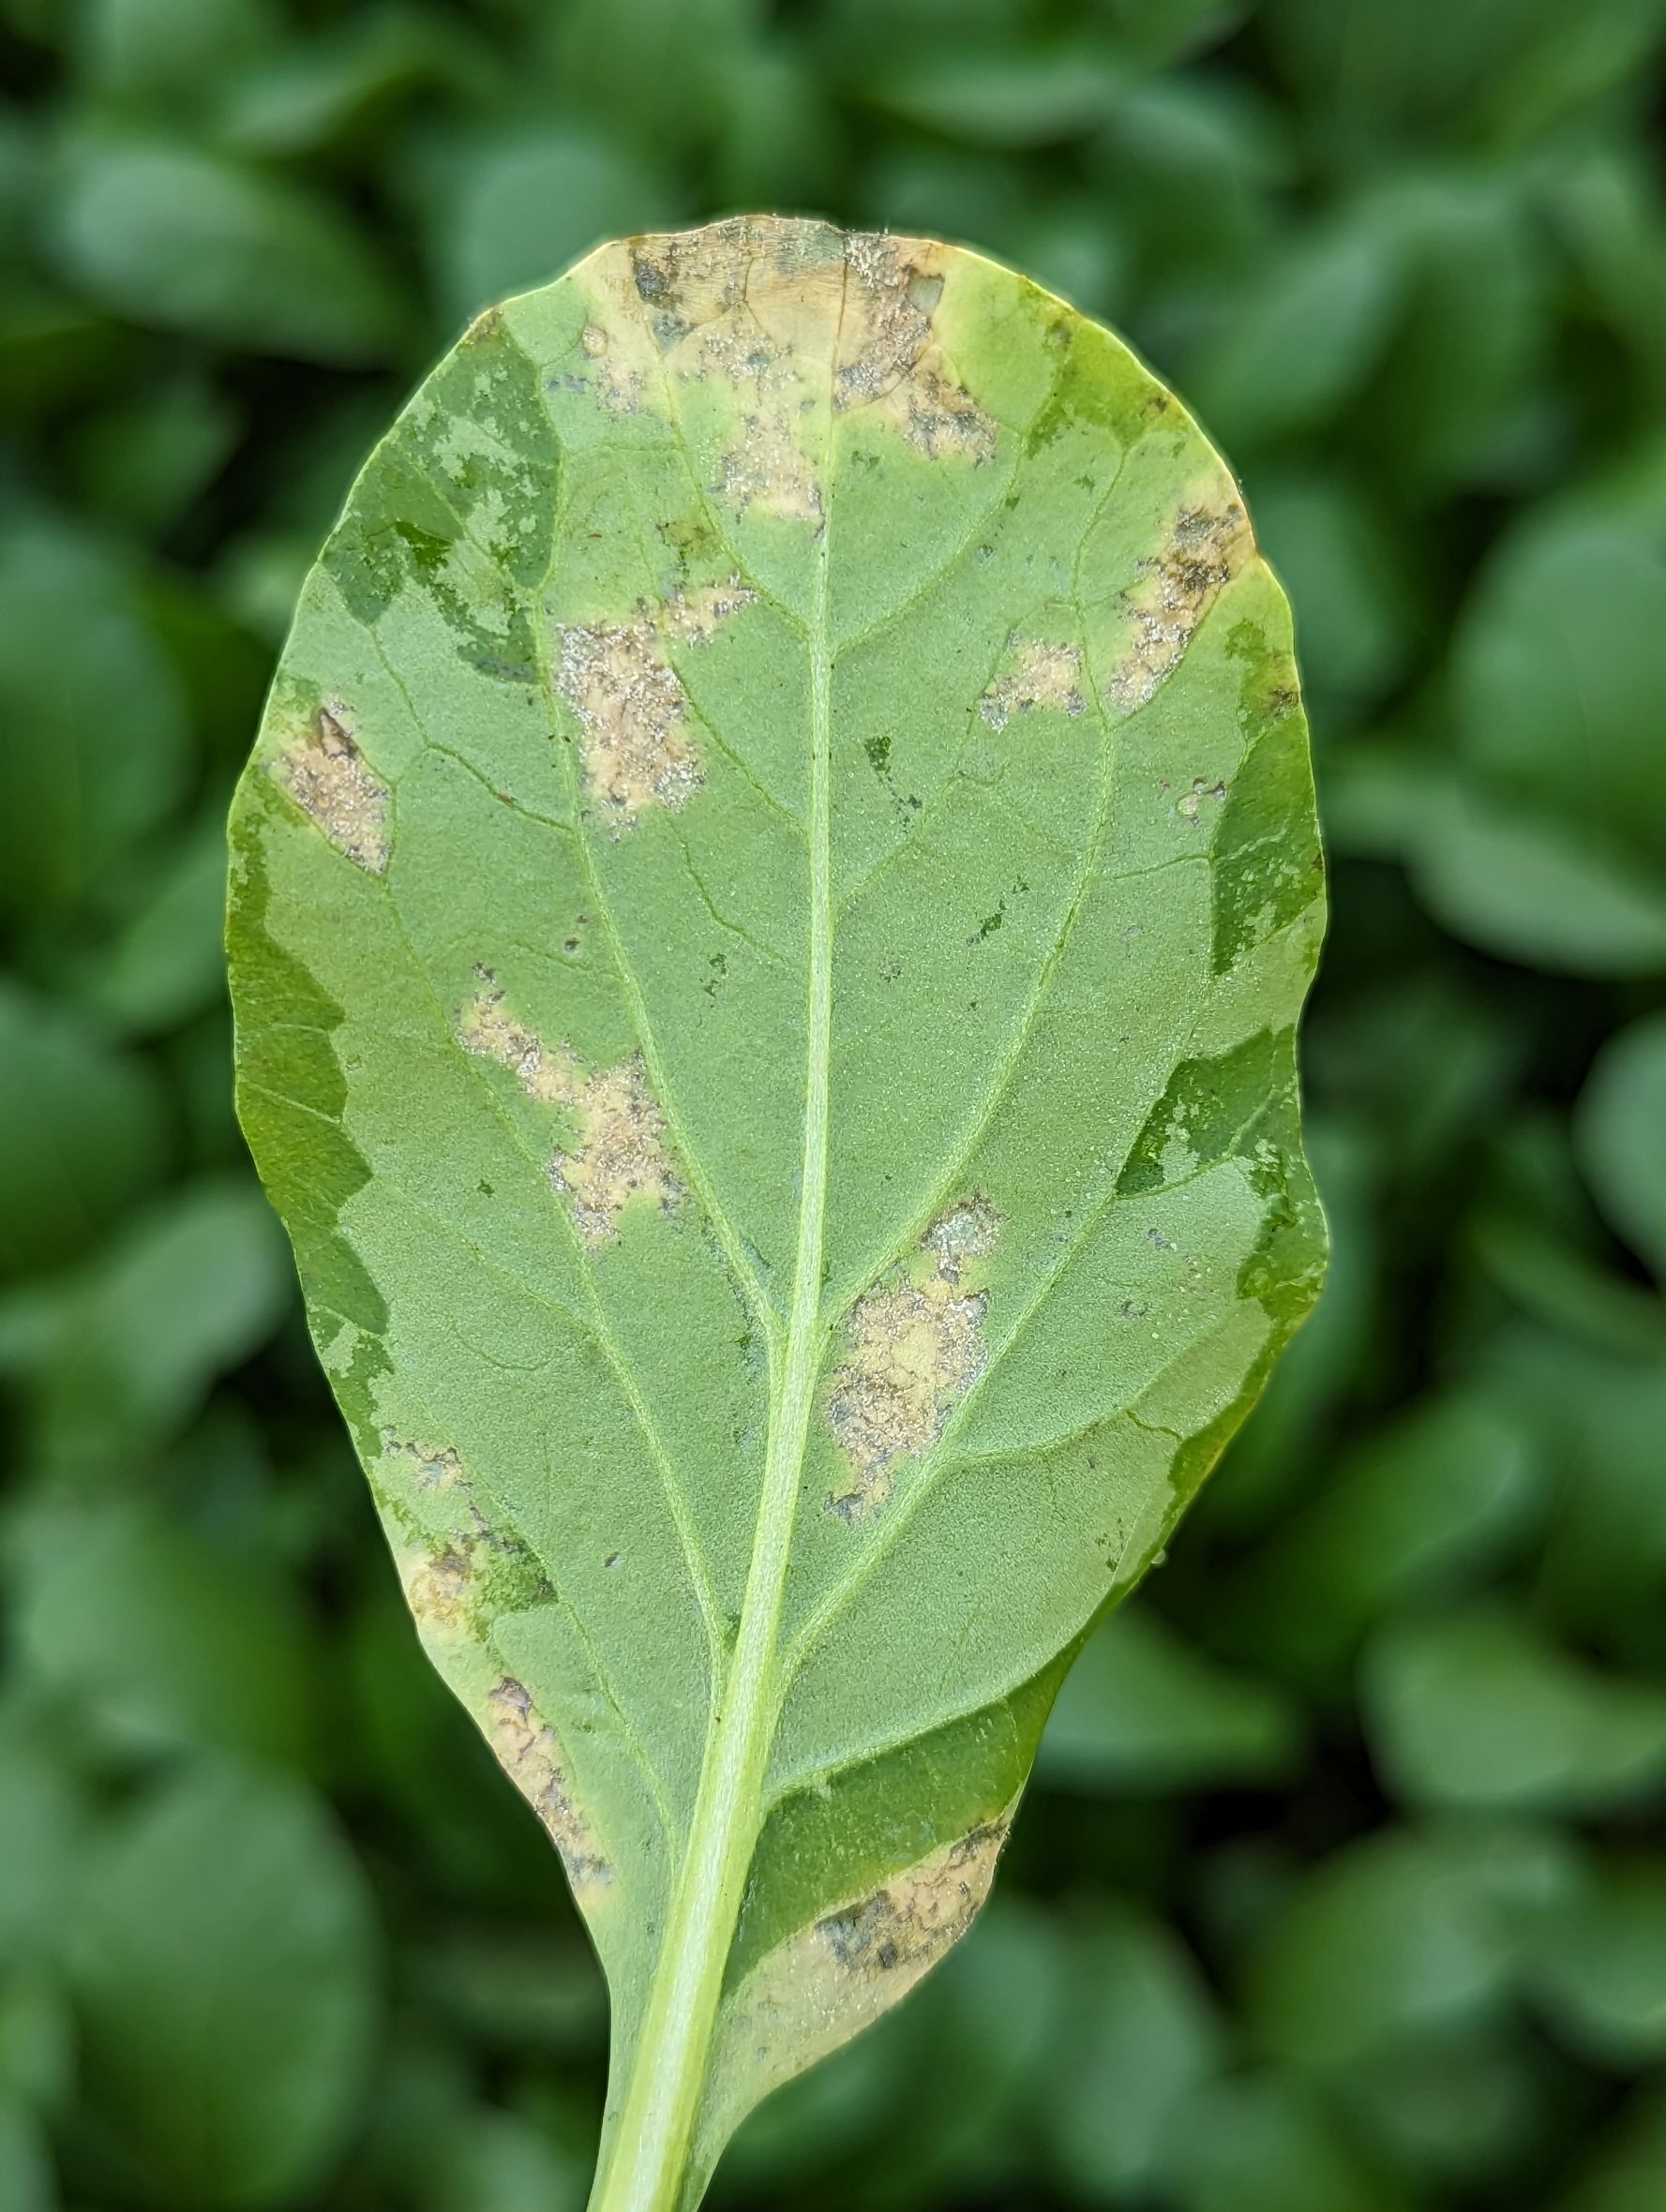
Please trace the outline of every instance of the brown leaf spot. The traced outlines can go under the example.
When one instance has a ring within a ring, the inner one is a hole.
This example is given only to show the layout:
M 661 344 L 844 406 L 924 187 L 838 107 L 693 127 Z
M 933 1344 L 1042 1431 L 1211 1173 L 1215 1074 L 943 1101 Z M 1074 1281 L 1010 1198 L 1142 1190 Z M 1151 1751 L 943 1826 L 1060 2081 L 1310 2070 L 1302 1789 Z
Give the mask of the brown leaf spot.
M 273 774 L 340 852 L 370 873 L 384 874 L 388 863 L 390 796 L 387 786 L 372 772 L 354 739 L 348 710 L 338 700 L 319 708 L 310 727 L 280 748 L 272 764 Z
M 1141 581 L 1123 595 L 1123 608 L 1132 632 L 1106 687 L 1116 703 L 1129 712 L 1148 701 L 1178 662 L 1222 590 L 1242 570 L 1255 550 L 1247 516 L 1237 498 L 1218 496 L 1182 508 L 1160 554 L 1140 562 Z
M 1003 730 L 1014 714 L 1027 714 L 1038 707 L 1054 708 L 1074 718 L 1085 712 L 1086 703 L 1079 682 L 1082 667 L 1081 649 L 1073 645 L 1031 640 L 1014 643 L 1015 666 L 993 680 L 978 701 L 981 715 L 991 727 Z
M 596 1850 L 590 1826 L 574 1800 L 559 1739 L 538 1711 L 524 1682 L 505 1675 L 488 1695 L 486 1706 L 487 1735 L 497 1758 L 533 1807 L 562 1857 L 574 1888 L 612 1879 L 609 1867 Z
M 557 688 L 579 722 L 584 776 L 615 836 L 635 823 L 645 808 L 655 802 L 678 810 L 700 788 L 703 778 L 692 739 L 685 689 L 666 653 L 668 636 L 698 645 L 708 642 L 721 621 L 757 595 L 733 577 L 727 583 L 671 602 L 627 623 L 558 626 Z
M 458 1031 L 465 1049 L 511 1069 L 528 1094 L 544 1104 L 570 1109 L 580 1128 L 578 1144 L 555 1149 L 548 1170 L 553 1186 L 571 1199 L 575 1219 L 585 1245 L 594 1248 L 616 1233 L 619 1213 L 634 1197 L 651 1197 L 668 1209 L 681 1193 L 664 1145 L 664 1119 L 648 1085 L 646 1069 L 639 1054 L 609 1069 L 590 1070 L 565 1047 L 554 1051 L 509 1012 L 488 971 L 483 971 L 484 987 L 464 1009 Z

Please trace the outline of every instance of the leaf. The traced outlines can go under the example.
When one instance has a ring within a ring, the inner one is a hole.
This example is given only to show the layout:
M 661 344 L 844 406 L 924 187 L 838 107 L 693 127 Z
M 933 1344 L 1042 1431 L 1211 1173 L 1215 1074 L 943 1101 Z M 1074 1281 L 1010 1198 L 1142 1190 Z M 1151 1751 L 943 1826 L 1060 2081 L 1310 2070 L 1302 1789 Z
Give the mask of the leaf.
M 306 1763 L 315 1746 L 312 1655 L 288 1592 L 266 1564 L 218 1547 L 156 1511 L 124 1503 L 104 1510 L 42 1517 L 23 1547 L 25 1574 L 14 1612 L 19 1651 L 32 1676 L 79 1709 L 99 1736 L 124 1751 L 144 1753 L 202 1745 Z
M 1368 1730 L 1390 1786 L 1418 1802 L 1598 1815 L 1650 1798 L 1666 1777 L 1666 1692 L 1658 1685 L 1597 1674 L 1538 1640 L 1524 1625 L 1487 1606 L 1426 1621 L 1409 1619 L 1382 1632 L 1366 1655 L 1363 1695 Z
M 460 321 L 506 293 L 548 279 L 602 236 L 640 224 L 664 207 L 665 188 L 628 152 L 569 123 L 513 133 L 497 127 L 438 165 L 433 251 L 438 292 L 447 310 Z
M 1189 2105 L 1220 2069 L 1222 2032 L 1194 1961 L 1168 1929 L 1123 1908 L 1074 1928 L 1071 1947 L 1075 1999 L 1051 2071 L 1048 2117 L 1050 2147 L 1075 2203 L 1134 2203 L 1159 2189 L 1187 2126 Z
M 55 2212 L 60 2202 L 43 2127 L 23 2102 L 9 2092 L 0 2091 L 0 2199 L 14 2212 Z
M 1427 1395 L 1398 1425 L 1383 1424 L 1361 1450 L 1340 1462 L 1326 1490 L 1285 1524 L 1245 1571 L 1228 1616 L 1260 1652 L 1313 1674 L 1333 1670 L 1375 1621 L 1410 1603 L 1440 1595 L 1475 1578 L 1519 1544 L 1540 1512 L 1547 1483 L 1523 1427 L 1486 1395 L 1471 1392 Z
M 1567 1840 L 1553 1833 L 1485 1826 L 1445 1832 L 1385 1828 L 1326 1857 L 1268 1932 L 1253 1963 L 1247 2021 L 1254 2040 L 1271 2055 L 1320 2078 L 1349 2078 L 1361 2061 L 1383 2052 L 1439 2042 L 1489 2022 L 1504 2004 L 1525 1955 L 1579 1892 L 1580 1872 Z
M 162 1139 L 161 1099 L 145 1063 L 116 1049 L 95 1024 L 66 1008 L 0 979 L 0 1278 L 55 1266 L 76 1258 L 122 1206 L 154 1179 L 159 1165 Z
M 969 1924 L 988 1886 L 1048 1705 L 1077 1640 L 1148 1564 L 1317 1292 L 1324 1236 L 1297 1137 L 1293 1036 L 1323 909 L 1307 756 L 1283 598 L 1254 553 L 1235 486 L 1198 431 L 1117 340 L 1004 269 L 931 243 L 759 219 L 611 247 L 477 323 L 374 453 L 311 579 L 234 812 L 231 942 L 244 1127 L 296 1249 L 319 1350 L 360 1448 L 426 1644 L 561 1849 L 612 1984 L 616 2075 L 596 2207 L 693 2205 L 728 2131 L 756 2100 L 901 1996 Z
M 32 517 L 8 527 L 0 540 L 0 591 L 8 612 L 0 641 L 0 916 L 23 927 L 49 926 L 83 902 L 108 896 L 108 880 L 139 842 L 166 817 L 185 784 L 188 763 L 185 701 L 162 649 L 147 628 L 132 580 L 122 563 L 94 542 L 57 523 Z
M 342 210 L 312 197 L 301 185 L 172 140 L 125 136 L 91 137 L 68 149 L 56 226 L 56 255 L 67 276 L 100 305 L 133 321 L 256 351 L 345 367 L 381 363 L 398 351 L 404 333 L 404 307 L 379 259 Z
M 1533 1983 L 1540 2002 L 1575 2043 L 1588 2050 L 1597 2065 L 1610 2064 L 1622 2070 L 1656 2063 L 1666 2049 L 1666 1880 L 1658 1867 L 1645 1861 L 1621 1861 L 1602 1869 L 1599 1880 L 1551 1925 L 1532 1962 Z
M 140 2202 L 216 2211 L 311 2202 L 364 2087 L 374 2021 L 373 1930 L 359 1872 L 322 1807 L 299 1782 L 217 1762 L 179 1774 L 127 1816 L 111 1836 L 77 1916 L 74 1978 L 87 2088 L 113 2160 L 140 2182 Z
M 17 1726 L 12 1713 L 0 1738 L 0 1965 L 8 1984 L 15 1982 L 19 1967 L 55 1946 L 68 1921 L 89 1824 L 85 1792 L 74 1775 L 53 1756 L 49 1746 Z
M 1616 1033 L 1599 1053 L 1580 1099 L 1573 1126 L 1581 1164 L 1604 1214 L 1661 1280 L 1666 1282 L 1666 1015 L 1655 1013 Z
M 1418 888 L 1443 923 L 1487 949 L 1555 971 L 1598 976 L 1658 972 L 1666 965 L 1666 798 L 1636 771 L 1637 735 L 1666 714 L 1666 639 L 1658 618 L 1666 591 L 1666 547 L 1658 497 L 1636 517 L 1583 509 L 1519 530 L 1492 560 L 1468 605 L 1455 646 L 1452 688 L 1463 778 L 1455 789 L 1433 781 L 1424 796 L 1422 830 L 1413 832 Z
M 1230 1782 L 1244 1784 L 1280 1778 L 1293 1768 L 1299 1746 L 1298 1726 L 1287 1703 L 1262 1683 L 1214 1665 L 1178 1641 L 1155 1614 L 1140 1606 L 1119 1610 L 1095 1632 L 1060 1693 L 1042 1745 L 1037 1771 L 1052 1786 L 1116 1797 Z
M 1187 2212 L 1399 2212 L 1404 2200 L 1361 2165 L 1352 2148 L 1298 2085 L 1282 2077 L 1265 2074 L 1213 2083 L 1186 2107 L 1174 2158 L 1181 2183 L 1179 2201 Z
M 130 1469 L 136 1457 L 184 1426 L 218 1376 L 241 1362 L 273 1332 L 286 1307 L 280 1244 L 256 1192 L 240 1182 L 205 1178 L 174 1192 L 138 1217 L 79 1274 L 0 1310 L 0 1369 L 27 1373 L 50 1456 L 64 1462 L 109 1457 Z

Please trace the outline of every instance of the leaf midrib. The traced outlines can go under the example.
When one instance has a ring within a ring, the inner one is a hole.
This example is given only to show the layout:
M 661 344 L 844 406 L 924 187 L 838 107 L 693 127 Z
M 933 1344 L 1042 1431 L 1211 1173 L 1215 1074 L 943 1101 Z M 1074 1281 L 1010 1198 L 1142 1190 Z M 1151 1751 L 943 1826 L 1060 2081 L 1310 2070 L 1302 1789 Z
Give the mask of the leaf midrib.
M 775 1716 L 779 1632 L 802 1472 L 825 1336 L 822 1276 L 827 1189 L 832 1011 L 831 670 L 829 593 L 833 512 L 831 450 L 833 371 L 846 303 L 842 292 L 838 325 L 829 352 L 820 479 L 825 505 L 817 550 L 812 614 L 806 628 L 812 676 L 804 1099 L 798 1229 L 787 1337 L 778 1360 L 772 1358 L 771 1422 L 754 1546 L 731 1664 L 713 1711 L 696 1807 L 623 2100 L 593 2201 L 593 2212 L 662 2212 L 679 2197 L 703 2097 L 726 1966 L 758 1836 Z M 680 420 L 667 375 L 667 401 L 674 421 Z

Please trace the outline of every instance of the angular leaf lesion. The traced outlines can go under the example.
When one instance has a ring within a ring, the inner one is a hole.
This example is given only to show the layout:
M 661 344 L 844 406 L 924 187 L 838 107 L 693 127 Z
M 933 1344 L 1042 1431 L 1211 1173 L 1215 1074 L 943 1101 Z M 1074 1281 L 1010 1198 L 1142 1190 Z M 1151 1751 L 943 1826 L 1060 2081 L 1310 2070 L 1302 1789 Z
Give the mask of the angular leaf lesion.
M 1013 637 L 1009 649 L 1010 665 L 991 680 L 977 702 L 983 720 L 997 732 L 1005 729 L 1015 716 L 1024 716 L 1039 709 L 1051 709 L 1073 718 L 1083 715 L 1087 703 L 1082 688 L 1083 658 L 1080 648 L 1072 643 Z
M 983 1329 L 988 1294 L 967 1284 L 968 1272 L 994 1249 L 1001 1218 L 987 1200 L 976 1195 L 953 1204 L 934 1221 L 921 1240 L 919 1258 L 928 1262 L 872 1289 L 856 1301 L 846 1320 L 847 1356 L 833 1374 L 826 1401 L 826 1418 L 851 1473 L 849 1487 L 828 1500 L 833 1511 L 855 1522 L 885 1502 L 896 1462 L 917 1457 L 937 1442 L 950 1413 L 983 1370 L 987 1356 Z
M 953 252 L 933 241 L 853 232 L 847 236 L 845 249 L 849 273 L 835 367 L 836 405 L 842 410 L 870 408 L 932 460 L 956 456 L 975 462 L 988 461 L 997 450 L 998 427 L 955 372 L 938 339 L 936 318 Z
M 593 1829 L 575 1794 L 566 1757 L 556 1732 L 537 1708 L 525 1682 L 505 1674 L 485 1699 L 485 1731 L 495 1756 L 533 1808 L 559 1853 L 576 1891 L 612 1881 L 612 1870 L 598 1847 Z
M 280 743 L 270 761 L 270 772 L 339 852 L 370 874 L 384 874 L 391 856 L 391 790 L 370 767 L 357 742 L 355 720 L 340 698 L 319 705 L 308 725 Z
M 669 656 L 670 640 L 705 646 L 724 621 L 757 597 L 737 576 L 674 600 L 658 608 L 640 607 L 629 621 L 555 625 L 554 687 L 578 722 L 584 780 L 614 837 L 634 826 L 645 810 L 656 803 L 678 811 L 700 789 L 705 779 L 695 742 L 686 690 Z
M 1254 541 L 1244 507 L 1225 482 L 1204 489 L 1180 506 L 1158 552 L 1140 560 L 1138 581 L 1120 596 L 1126 634 L 1105 686 L 1110 698 L 1129 713 L 1148 703 L 1178 663 L 1214 602 L 1255 556 Z
M 704 2131 L 717 2145 L 762 2097 L 849 2039 L 908 1995 L 968 1931 L 987 1898 L 1014 1810 L 1012 1806 L 901 1870 L 863 1896 L 816 1921 L 768 1953 L 739 1984 L 726 2005 L 718 2059 L 712 2075 L 720 2097 L 706 2117 Z
M 650 1199 L 669 1211 L 683 1193 L 667 1148 L 665 1120 L 639 1053 L 608 1068 L 590 1069 L 568 1047 L 552 1048 L 510 1011 L 490 970 L 482 970 L 482 987 L 464 1007 L 458 1032 L 466 1051 L 511 1070 L 528 1096 L 546 1105 L 568 1110 L 577 1125 L 578 1142 L 556 1146 L 547 1168 L 552 1186 L 569 1200 L 579 1234 L 587 1248 L 599 1248 L 617 1234 L 620 1213 L 636 1199 Z

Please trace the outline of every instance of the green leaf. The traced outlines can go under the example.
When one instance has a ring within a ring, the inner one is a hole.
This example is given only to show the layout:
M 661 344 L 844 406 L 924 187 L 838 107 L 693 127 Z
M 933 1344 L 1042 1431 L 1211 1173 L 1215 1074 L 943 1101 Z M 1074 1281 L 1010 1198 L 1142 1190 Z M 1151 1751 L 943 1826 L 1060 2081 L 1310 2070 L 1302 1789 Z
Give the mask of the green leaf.
M 0 1308 L 0 1368 L 28 1377 L 48 1456 L 59 1461 L 115 1459 L 130 1471 L 135 1458 L 185 1425 L 218 1375 L 239 1363 L 271 1334 L 286 1308 L 281 1247 L 257 1192 L 243 1184 L 206 1178 L 175 1192 L 140 1216 L 77 1276 Z
M 0 1278 L 52 1268 L 76 1259 L 123 1205 L 155 1177 L 159 1166 L 162 1142 L 161 1103 L 154 1079 L 143 1062 L 116 1049 L 96 1024 L 59 1005 L 0 979 Z
M 1506 2004 L 1524 1954 L 1545 1926 L 1579 1891 L 1579 1873 L 1565 1839 L 1530 1831 L 1479 1827 L 1447 1833 L 1385 1829 L 1326 1857 L 1268 1934 L 1253 1964 L 1247 2017 L 1253 2035 L 1272 2055 L 1318 2077 L 1346 2078 L 1375 2054 L 1433 2043 L 1486 2024 Z
M 82 994 L 101 1011 L 129 1030 L 143 1035 L 174 1028 L 223 997 L 224 830 L 216 811 L 196 822 L 161 860 L 154 889 L 92 967 Z
M 359 1872 L 326 1814 L 301 1784 L 226 1763 L 187 1771 L 147 1800 L 114 1830 L 80 1906 L 73 1965 L 84 2076 L 102 2145 L 117 2172 L 135 2177 L 142 2203 L 217 2211 L 308 2202 L 333 2157 L 364 2086 L 374 2020 L 373 1933 Z
M 1124 1909 L 1072 1930 L 1073 2005 L 1050 2076 L 1048 2145 L 1075 2203 L 1139 2202 L 1162 2179 L 1173 2157 L 1191 2101 L 1220 2069 L 1222 2033 L 1194 1962 L 1169 1930 Z
M 0 2199 L 11 2212 L 55 2212 L 60 2201 L 45 2133 L 39 2121 L 21 2100 L 0 2091 Z
M 1344 1460 L 1321 1496 L 1288 1520 L 1244 1573 L 1230 1615 L 1259 1652 L 1307 1672 L 1332 1669 L 1374 1622 L 1408 1603 L 1447 1592 L 1495 1563 L 1530 1529 L 1547 1485 L 1522 1427 L 1489 1397 L 1475 1391 L 1428 1396 L 1398 1425 L 1383 1425 L 1361 1450 Z
M 1453 699 L 1463 774 L 1455 789 L 1432 784 L 1415 842 L 1418 886 L 1441 921 L 1487 949 L 1553 970 L 1602 976 L 1658 972 L 1666 965 L 1666 797 L 1636 770 L 1638 734 L 1666 715 L 1666 640 L 1658 618 L 1666 586 L 1666 543 L 1658 511 L 1632 517 L 1583 509 L 1518 531 L 1494 557 L 1469 604 L 1454 650 Z
M 403 306 L 378 257 L 341 210 L 313 197 L 303 186 L 173 140 L 121 136 L 90 138 L 68 148 L 56 223 L 56 254 L 65 273 L 100 305 L 133 321 L 256 351 L 344 366 L 380 363 L 398 351 L 405 329 Z
M 130 1754 L 204 1745 L 305 1763 L 314 1747 L 312 1656 L 292 1601 L 266 1565 L 213 1545 L 156 1511 L 122 1504 L 101 1511 L 46 1516 L 27 1532 L 23 1586 L 14 1612 L 20 1653 L 34 1677 L 74 1702 L 111 1744 Z
M 1280 1778 L 1295 1764 L 1299 1748 L 1299 1729 L 1290 1707 L 1265 1684 L 1216 1666 L 1189 1649 L 1148 1608 L 1138 1605 L 1118 1611 L 1096 1631 L 1060 1692 L 1042 1745 L 1037 1772 L 1052 1786 L 1114 1796 L 1138 1791 L 1168 1791 L 1209 1782 L 1243 1784 Z
M 1368 1726 L 1390 1786 L 1417 1801 L 1446 1805 L 1596 1814 L 1622 1807 L 1652 1795 L 1666 1777 L 1666 1688 L 1598 1674 L 1538 1640 L 1523 1624 L 1487 1606 L 1426 1621 L 1409 1620 L 1383 1631 L 1367 1654 L 1364 1694 Z
M 1212 2083 L 1185 2107 L 1173 2159 L 1184 2212 L 1397 2212 L 1403 2199 L 1361 2163 L 1313 2101 L 1284 2076 L 1264 2074 Z
M 459 321 L 512 291 L 547 280 L 600 238 L 644 226 L 664 210 L 665 189 L 631 154 L 571 123 L 515 132 L 497 127 L 437 164 L 433 256 L 438 294 L 448 313 Z
M 1605 1867 L 1595 1886 L 1554 1922 L 1532 1963 L 1533 1986 L 1562 2033 L 1601 2063 L 1624 2070 L 1655 2063 L 1666 2050 L 1666 1877 L 1657 1866 L 1640 1861 Z
M 148 627 L 128 568 L 98 544 L 55 522 L 29 516 L 0 535 L 0 592 L 8 612 L 0 638 L 0 915 L 23 929 L 50 925 L 82 904 L 108 901 L 110 878 L 135 844 L 165 819 L 184 786 L 188 763 L 185 703 L 176 676 Z
M 1574 1120 L 1574 1138 L 1584 1174 L 1610 1222 L 1666 1284 L 1666 1014 L 1656 1014 L 1634 1023 L 1613 1037 L 1599 1054 L 1582 1094 Z
M 1044 145 L 1085 134 L 1103 121 L 1127 80 L 1127 67 L 1096 46 L 1080 44 L 1047 47 L 1029 42 L 978 50 L 957 45 L 885 73 L 868 87 L 870 98 L 892 112 L 952 137 L 1003 149 Z
M 0 1733 L 0 1965 L 10 1982 L 21 1964 L 49 1952 L 59 1941 L 68 1920 L 90 1820 L 85 1789 L 52 1753 L 51 1747 L 9 1715 L 4 1733 Z
M 612 1984 L 615 2070 L 596 2208 L 693 2206 L 726 2136 L 754 2102 L 904 1995 L 975 1917 L 1061 1672 L 1087 1628 L 1148 1566 L 1317 1292 L 1324 1235 L 1297 1136 L 1293 1027 L 1314 958 L 1323 889 L 1286 614 L 1220 458 L 1118 341 L 1004 269 L 932 243 L 761 219 L 612 247 L 477 323 L 376 450 L 312 575 L 234 811 L 231 941 L 244 1127 L 294 1243 L 318 1346 L 367 1466 L 424 1640 L 561 1849 Z

